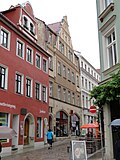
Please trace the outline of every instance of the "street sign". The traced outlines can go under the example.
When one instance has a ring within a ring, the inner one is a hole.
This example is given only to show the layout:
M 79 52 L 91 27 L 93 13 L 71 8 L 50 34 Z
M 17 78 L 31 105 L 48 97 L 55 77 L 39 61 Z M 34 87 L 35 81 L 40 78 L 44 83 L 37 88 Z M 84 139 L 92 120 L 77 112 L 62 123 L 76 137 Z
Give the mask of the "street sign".
M 96 106 L 90 106 L 90 110 L 88 110 L 92 113 L 96 113 Z

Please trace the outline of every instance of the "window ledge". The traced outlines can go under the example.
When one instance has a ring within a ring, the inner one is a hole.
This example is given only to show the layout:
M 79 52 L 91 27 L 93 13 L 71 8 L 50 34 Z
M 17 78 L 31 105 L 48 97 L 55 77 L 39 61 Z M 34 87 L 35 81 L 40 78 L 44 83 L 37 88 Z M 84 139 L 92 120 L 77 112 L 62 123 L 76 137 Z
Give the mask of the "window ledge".
M 114 10 L 114 3 L 110 3 L 108 6 L 99 16 L 100 21 L 103 22 L 103 20 L 110 12 Z

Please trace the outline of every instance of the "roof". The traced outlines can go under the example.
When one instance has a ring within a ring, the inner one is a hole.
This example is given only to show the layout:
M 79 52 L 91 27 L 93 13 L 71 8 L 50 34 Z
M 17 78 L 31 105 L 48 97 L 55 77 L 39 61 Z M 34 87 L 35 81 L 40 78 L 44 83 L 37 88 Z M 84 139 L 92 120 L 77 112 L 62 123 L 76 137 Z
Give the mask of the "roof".
M 58 33 L 61 27 L 61 22 L 55 22 L 57 23 L 48 24 L 48 27 L 56 33 Z

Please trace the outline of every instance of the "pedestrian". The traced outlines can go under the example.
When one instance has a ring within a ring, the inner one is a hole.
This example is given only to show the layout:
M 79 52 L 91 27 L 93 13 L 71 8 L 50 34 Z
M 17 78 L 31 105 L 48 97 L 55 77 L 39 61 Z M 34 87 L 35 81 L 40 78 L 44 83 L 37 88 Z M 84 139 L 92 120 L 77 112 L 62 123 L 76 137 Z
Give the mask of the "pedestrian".
M 52 145 L 53 137 L 53 133 L 51 129 L 49 129 L 46 135 L 47 136 L 48 148 L 48 149 L 52 149 Z
M 118 139 L 116 143 L 116 160 L 120 160 L 120 133 L 118 133 Z

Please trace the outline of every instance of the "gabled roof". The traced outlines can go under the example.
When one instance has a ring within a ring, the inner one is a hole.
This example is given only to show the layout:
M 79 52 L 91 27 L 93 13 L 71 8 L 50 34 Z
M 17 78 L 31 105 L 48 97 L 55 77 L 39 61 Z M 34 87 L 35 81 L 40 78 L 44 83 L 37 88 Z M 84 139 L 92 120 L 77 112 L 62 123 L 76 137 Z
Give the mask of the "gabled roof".
M 61 27 L 61 22 L 55 22 L 57 23 L 48 24 L 48 27 L 56 33 L 59 33 L 59 31 Z

